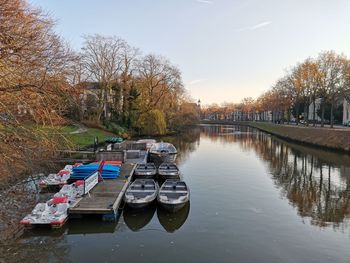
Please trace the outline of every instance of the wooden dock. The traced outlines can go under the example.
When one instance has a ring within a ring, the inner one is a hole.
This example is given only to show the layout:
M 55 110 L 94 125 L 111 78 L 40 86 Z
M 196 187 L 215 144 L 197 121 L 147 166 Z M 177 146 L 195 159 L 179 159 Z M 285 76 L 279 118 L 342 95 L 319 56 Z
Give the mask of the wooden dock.
M 69 214 L 90 214 L 113 215 L 115 216 L 120 205 L 122 201 L 123 196 L 132 178 L 133 172 L 135 168 L 135 164 L 130 163 L 126 163 L 122 165 L 119 177 L 116 179 L 107 179 L 100 182 L 93 188 L 89 194 L 83 197 L 73 206 L 69 210 Z
M 147 162 L 148 152 L 145 143 L 125 142 L 125 149 L 121 149 L 97 152 L 95 157 L 97 161 L 107 160 L 122 161 L 122 164 L 119 177 L 115 179 L 107 179 L 99 182 L 89 193 L 78 200 L 75 204 L 70 207 L 68 211 L 70 215 L 97 214 L 103 215 L 103 220 L 114 220 L 117 218 L 118 210 L 122 202 L 124 194 L 130 182 L 131 182 L 133 173 L 137 163 L 142 163 Z

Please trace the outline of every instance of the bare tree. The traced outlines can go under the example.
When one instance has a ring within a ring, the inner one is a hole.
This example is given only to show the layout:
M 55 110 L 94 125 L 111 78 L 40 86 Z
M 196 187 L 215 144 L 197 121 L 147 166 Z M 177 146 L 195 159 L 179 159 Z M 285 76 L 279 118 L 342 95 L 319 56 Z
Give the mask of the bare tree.
M 298 98 L 300 102 L 304 103 L 304 119 L 307 126 L 309 122 L 309 107 L 312 102 L 314 103 L 314 111 L 313 118 L 315 122 L 315 103 L 316 97 L 318 93 L 318 89 L 320 85 L 320 73 L 319 68 L 317 63 L 310 58 L 307 58 L 303 63 L 299 64 L 295 67 L 293 71 L 294 81 L 294 86 L 297 91 L 295 91 L 299 94 Z
M 5 173 L 17 172 L 18 173 L 31 167 L 35 160 L 45 159 L 54 154 L 56 150 L 65 145 L 63 140 L 55 133 L 50 133 L 45 130 L 40 129 L 35 125 L 49 125 L 53 128 L 64 121 L 63 115 L 66 110 L 65 98 L 69 90 L 67 79 L 69 72 L 68 66 L 71 62 L 73 56 L 70 50 L 60 37 L 53 32 L 53 21 L 39 9 L 34 9 L 27 5 L 25 1 L 19 0 L 0 0 L 0 111 L 1 115 L 0 122 L 0 161 Z
M 279 120 L 284 119 L 285 113 L 287 113 L 287 118 L 289 123 L 290 113 L 290 108 L 292 104 L 292 98 L 289 93 L 289 89 L 288 88 L 290 84 L 288 78 L 280 78 L 272 88 L 274 92 L 275 102 L 277 109 L 279 109 L 280 113 Z
M 143 97 L 142 106 L 143 112 L 147 112 L 154 108 L 160 107 L 162 103 L 166 101 L 168 97 L 172 97 L 170 96 L 178 93 L 179 95 L 183 93 L 183 86 L 181 78 L 181 74 L 178 68 L 170 64 L 168 60 L 160 56 L 148 55 L 139 61 L 138 66 L 139 86 Z M 163 103 L 162 106 L 166 106 Z
M 120 85 L 119 83 L 120 89 L 120 101 L 122 117 L 122 123 L 130 125 L 130 117 L 132 109 L 131 110 L 132 100 L 137 99 L 133 96 L 135 89 L 135 80 L 136 76 L 134 76 L 136 69 L 136 65 L 139 54 L 140 56 L 140 52 L 138 49 L 131 46 L 125 43 L 122 50 L 122 67 L 120 77 Z
M 334 115 L 333 113 L 335 105 L 337 101 L 347 88 L 347 74 L 348 62 L 347 58 L 343 55 L 339 55 L 332 51 L 328 51 L 320 54 L 317 60 L 322 76 L 320 83 L 320 91 L 326 100 L 330 103 L 331 107 L 331 118 L 330 122 L 332 128 L 334 123 Z
M 82 50 L 83 65 L 88 73 L 91 81 L 97 82 L 100 88 L 98 96 L 98 110 L 96 118 L 96 121 L 100 121 L 103 111 L 104 113 L 104 118 L 108 120 L 110 116 L 109 107 L 110 101 L 112 97 L 112 89 L 117 83 L 118 78 L 122 72 L 123 60 L 123 51 L 127 43 L 123 39 L 115 37 L 105 37 L 98 35 L 89 35 L 84 37 L 85 41 Z

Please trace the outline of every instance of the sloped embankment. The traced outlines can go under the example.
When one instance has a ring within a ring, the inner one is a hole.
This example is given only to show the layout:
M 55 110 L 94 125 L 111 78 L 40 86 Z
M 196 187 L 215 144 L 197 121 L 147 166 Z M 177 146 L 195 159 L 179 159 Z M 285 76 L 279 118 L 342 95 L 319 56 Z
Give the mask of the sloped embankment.
M 337 150 L 341 150 L 343 151 L 350 152 L 350 129 L 335 128 L 333 129 L 329 128 L 311 127 L 306 127 L 274 124 L 270 123 L 250 122 L 248 126 L 254 127 L 269 133 L 283 138 L 316 146 Z

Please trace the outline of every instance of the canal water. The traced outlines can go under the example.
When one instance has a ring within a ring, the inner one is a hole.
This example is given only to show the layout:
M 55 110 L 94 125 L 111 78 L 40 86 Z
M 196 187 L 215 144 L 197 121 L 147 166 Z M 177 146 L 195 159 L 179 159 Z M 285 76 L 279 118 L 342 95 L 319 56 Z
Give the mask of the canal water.
M 27 232 L 14 244 L 9 245 L 6 256 L 0 254 L 0 262 L 89 262 L 229 262 L 350 262 L 350 230 L 349 226 L 350 204 L 350 155 L 326 151 L 284 141 L 249 127 L 205 125 L 186 131 L 182 136 L 163 138 L 177 145 L 179 152 L 177 160 L 184 179 L 191 189 L 191 202 L 184 209 L 174 214 L 168 214 L 154 205 L 144 211 L 133 211 L 125 208 L 116 223 L 104 223 L 96 218 L 72 219 L 63 229 L 56 231 L 43 229 Z

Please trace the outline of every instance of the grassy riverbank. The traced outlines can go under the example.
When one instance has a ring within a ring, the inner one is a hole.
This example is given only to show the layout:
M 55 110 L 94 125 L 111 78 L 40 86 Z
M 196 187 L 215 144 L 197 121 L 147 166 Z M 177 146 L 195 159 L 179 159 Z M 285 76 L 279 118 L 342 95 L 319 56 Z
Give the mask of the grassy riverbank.
M 106 138 L 110 137 L 115 136 L 113 133 L 98 129 L 94 128 L 87 128 L 86 131 L 80 132 L 82 133 L 68 134 L 67 136 L 68 140 L 69 138 L 73 144 L 79 147 L 83 147 L 85 146 L 92 145 L 94 142 L 94 138 L 97 137 L 99 142 L 103 142 Z
M 57 127 L 51 128 L 53 127 L 36 127 L 40 131 L 48 134 L 53 133 L 57 133 L 62 135 L 67 139 L 74 145 L 78 147 L 82 147 L 94 144 L 94 138 L 97 137 L 99 142 L 103 142 L 107 137 L 117 136 L 113 133 L 102 129 L 84 126 L 84 125 L 79 124 L 77 125 L 68 125 Z

